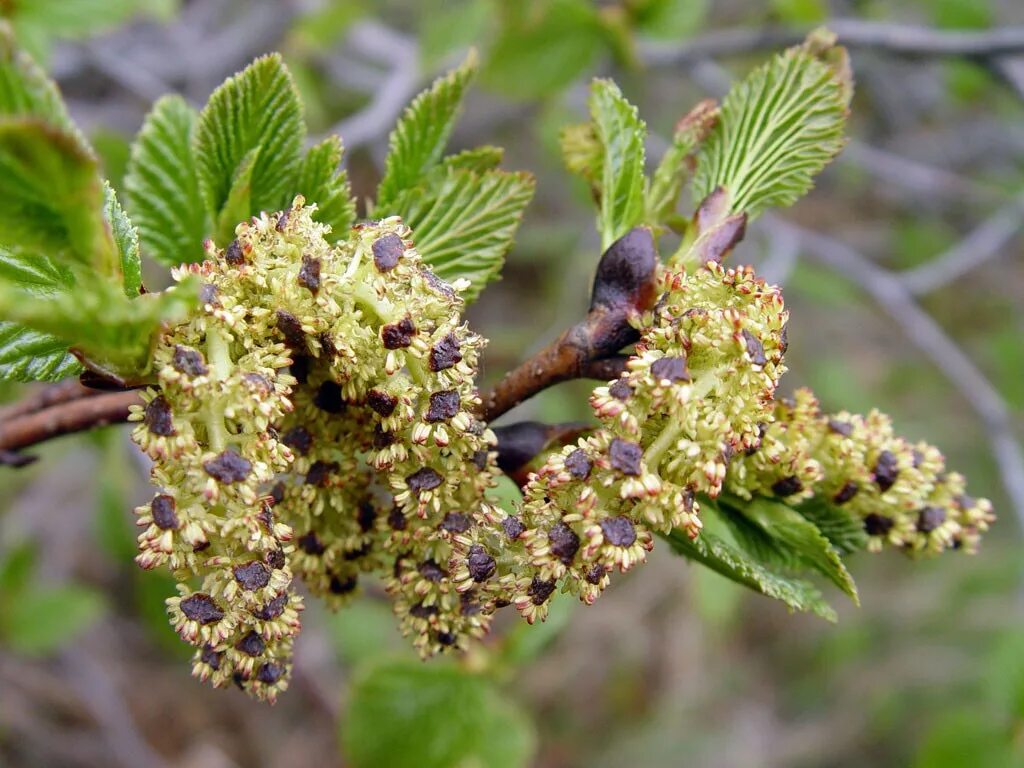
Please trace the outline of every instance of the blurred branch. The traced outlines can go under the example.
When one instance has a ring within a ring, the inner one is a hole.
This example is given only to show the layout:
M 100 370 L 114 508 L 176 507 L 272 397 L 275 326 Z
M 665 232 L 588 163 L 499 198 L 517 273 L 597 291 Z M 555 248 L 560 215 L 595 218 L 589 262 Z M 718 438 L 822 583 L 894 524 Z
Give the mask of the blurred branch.
M 989 260 L 999 256 L 1024 225 L 1024 193 L 1021 193 L 972 231 L 949 250 L 926 263 L 902 273 L 900 278 L 907 289 L 913 294 L 926 294 L 953 281 Z
M 63 403 L 89 395 L 95 392 L 84 386 L 76 379 L 68 379 L 55 384 L 42 386 L 34 390 L 18 401 L 0 408 L 0 423 L 8 421 L 18 416 L 29 414 L 47 407 Z
M 1005 26 L 977 32 L 941 30 L 919 26 L 852 19 L 835 19 L 828 22 L 827 27 L 837 34 L 840 43 L 850 48 L 872 49 L 895 55 L 910 57 L 967 57 L 984 59 L 1024 53 L 1024 26 Z M 644 61 L 655 66 L 673 66 L 693 64 L 703 59 L 764 51 L 799 44 L 811 28 L 745 27 L 741 28 L 710 31 L 682 44 L 643 42 L 640 48 Z
M 828 236 L 795 225 L 773 215 L 767 214 L 762 217 L 762 224 L 769 229 L 790 234 L 798 239 L 806 253 L 859 285 L 881 305 L 915 345 L 924 353 L 962 395 L 982 421 L 1005 488 L 1020 524 L 1024 528 L 1024 452 L 1013 431 L 1011 413 L 1002 396 L 960 348 L 920 306 L 899 276 L 879 266 L 851 247 Z

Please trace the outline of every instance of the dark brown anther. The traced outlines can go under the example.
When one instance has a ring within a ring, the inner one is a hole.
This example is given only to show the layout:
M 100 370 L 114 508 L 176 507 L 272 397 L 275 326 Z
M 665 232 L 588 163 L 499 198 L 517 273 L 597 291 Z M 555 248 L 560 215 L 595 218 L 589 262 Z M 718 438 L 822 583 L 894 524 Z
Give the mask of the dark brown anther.
M 620 378 L 609 385 L 609 394 L 616 399 L 622 401 L 626 401 L 633 395 L 633 388 L 625 378 Z
M 158 395 L 145 406 L 143 422 L 151 433 L 158 436 L 172 436 L 177 433 L 173 423 L 171 407 L 163 395 Z
M 677 382 L 689 382 L 691 378 L 688 370 L 686 358 L 681 356 L 677 357 L 664 357 L 654 361 L 650 367 L 650 371 L 654 378 L 660 381 Z
M 833 503 L 840 506 L 854 498 L 859 491 L 859 487 L 857 483 L 853 481 L 847 481 L 836 493 L 833 497 Z
M 245 263 L 245 257 L 243 249 L 237 238 L 229 244 L 225 250 L 224 257 L 226 262 L 233 266 L 239 266 Z
M 223 656 L 223 652 L 217 652 L 211 644 L 205 644 L 201 650 L 200 659 L 202 662 L 214 670 L 219 670 Z
M 474 465 L 478 470 L 482 471 L 487 467 L 489 458 L 489 452 L 485 450 L 476 450 L 472 456 L 472 461 Z
M 244 481 L 250 474 L 252 467 L 251 463 L 240 455 L 232 448 L 228 448 L 214 458 L 204 462 L 203 466 L 208 475 L 223 484 L 231 484 Z
M 797 476 L 789 476 L 776 481 L 772 486 L 772 492 L 777 496 L 784 498 L 792 495 L 798 493 L 803 490 L 803 485 Z
M 209 372 L 202 354 L 198 351 L 181 345 L 176 345 L 172 358 L 172 365 L 178 372 L 188 376 L 203 376 Z
M 866 532 L 872 536 L 885 536 L 893 527 L 895 522 L 891 518 L 873 513 L 865 517 L 864 523 Z
M 243 380 L 251 391 L 267 396 L 274 391 L 273 385 L 264 375 L 257 373 L 251 372 L 243 375 Z
M 283 336 L 287 345 L 292 349 L 298 352 L 303 352 L 307 349 L 306 342 L 306 335 L 302 328 L 301 322 L 292 314 L 284 310 L 279 309 L 275 313 L 277 329 Z
M 202 552 L 210 548 L 211 544 L 210 540 L 205 540 L 193 546 L 193 552 L 198 553 Z
M 834 434 L 840 435 L 844 437 L 849 437 L 853 434 L 854 428 L 850 422 L 833 419 L 829 419 L 827 423 L 830 431 Z
M 424 467 L 406 477 L 406 482 L 410 490 L 414 493 L 418 493 L 435 489 L 441 485 L 443 481 L 442 476 L 433 469 L 429 467 Z
M 202 625 L 208 625 L 223 619 L 224 613 L 211 596 L 204 593 L 196 593 L 181 600 L 180 609 L 187 618 Z
M 409 347 L 416 333 L 416 328 L 410 316 L 407 315 L 396 323 L 381 326 L 380 334 L 383 345 L 386 349 L 393 350 Z
M 526 527 L 519 517 L 511 515 L 501 520 L 501 525 L 504 532 L 510 541 L 515 541 L 526 531 Z
M 318 460 L 311 465 L 305 477 L 305 484 L 322 488 L 327 487 L 332 473 L 338 471 L 339 467 L 338 462 L 327 462 Z
M 606 572 L 604 566 L 599 563 L 594 563 L 588 570 L 585 576 L 585 580 L 590 584 L 599 585 Z
M 263 621 L 270 621 L 277 618 L 283 613 L 288 602 L 288 597 L 287 593 L 282 593 L 266 604 L 258 608 L 252 612 L 255 617 Z
M 558 522 L 548 531 L 548 537 L 551 547 L 551 551 L 564 565 L 570 565 L 578 550 L 580 545 L 579 537 L 569 526 L 562 522 Z
M 398 399 L 381 390 L 375 389 L 371 389 L 367 394 L 366 401 L 370 408 L 379 414 L 384 417 L 390 416 L 394 411 L 398 403 Z
M 325 551 L 325 546 L 320 540 L 315 531 L 310 531 L 296 539 L 296 544 L 304 553 L 315 556 L 321 556 Z
M 180 523 L 176 514 L 176 506 L 175 499 L 168 495 L 156 495 L 151 503 L 151 513 L 155 525 L 162 530 L 176 530 L 180 527 Z
M 331 577 L 329 584 L 329 590 L 332 594 L 339 595 L 348 594 L 354 591 L 358 584 L 358 577 L 354 575 L 347 576 L 346 578 L 342 579 L 336 575 Z
M 430 394 L 428 410 L 424 420 L 428 423 L 434 423 L 446 421 L 458 414 L 461 406 L 460 393 L 456 390 L 446 390 Z
M 290 217 L 290 210 L 287 209 L 280 212 L 275 226 L 276 232 L 283 233 L 287 228 Z
M 372 546 L 369 541 L 362 544 L 362 545 L 355 549 L 346 550 L 342 555 L 344 561 L 352 562 L 361 559 L 371 552 Z
M 282 678 L 285 672 L 285 667 L 279 663 L 270 661 L 263 664 L 257 672 L 256 679 L 261 683 L 268 685 L 274 685 Z
M 356 517 L 357 522 L 362 533 L 367 533 L 373 529 L 377 514 L 376 509 L 370 501 L 364 499 L 359 505 Z
M 400 507 L 396 506 L 389 512 L 387 519 L 388 524 L 391 529 L 397 531 L 402 531 L 406 529 L 407 521 Z
M 451 285 L 440 278 L 429 269 L 419 269 L 420 274 L 431 289 L 449 299 L 454 299 L 457 294 Z
M 781 353 L 784 354 L 788 351 L 788 323 L 783 326 L 780 333 L 779 348 Z
M 643 452 L 639 444 L 618 438 L 614 438 L 610 444 L 609 455 L 611 466 L 626 475 L 637 476 L 641 474 L 641 463 Z
M 480 583 L 485 581 L 495 574 L 496 570 L 496 561 L 481 545 L 475 544 L 469 548 L 467 559 L 467 567 L 471 577 L 475 582 Z
M 274 504 L 279 504 L 284 500 L 286 489 L 283 482 L 277 482 L 271 489 L 269 496 Z
M 246 564 L 235 566 L 233 569 L 233 574 L 235 579 L 244 590 L 251 591 L 265 587 L 269 583 L 271 575 L 270 569 L 261 561 L 253 561 Z
M 659 259 L 651 230 L 645 227 L 635 227 L 609 246 L 599 261 L 592 289 L 590 311 L 601 308 L 631 311 L 646 309 L 653 301 L 655 291 L 656 271 Z
M 341 414 L 345 409 L 345 403 L 342 397 L 341 387 L 337 383 L 328 380 L 323 382 L 320 386 L 313 400 L 315 406 L 325 412 L 333 414 Z
M 281 548 L 268 551 L 265 556 L 265 561 L 271 568 L 278 569 L 284 568 L 286 561 L 286 557 L 284 552 Z
M 199 296 L 201 304 L 206 305 L 215 306 L 219 304 L 219 293 L 218 289 L 214 284 L 205 283 L 200 286 Z
M 295 357 L 289 368 L 291 375 L 295 377 L 299 384 L 306 384 L 308 381 L 309 372 L 311 365 L 311 360 L 308 356 L 300 355 Z
M 387 234 L 374 241 L 371 247 L 375 266 L 382 273 L 390 271 L 397 266 L 405 250 L 403 241 L 397 234 Z
M 422 577 L 431 582 L 440 582 L 447 576 L 447 572 L 432 559 L 423 562 L 418 565 L 417 569 Z
M 282 436 L 281 442 L 298 453 L 303 456 L 307 455 L 313 444 L 313 437 L 309 430 L 300 425 L 292 428 Z
M 897 479 L 899 474 L 899 464 L 897 456 L 888 450 L 883 450 L 878 456 L 874 470 L 874 479 L 880 490 L 883 493 L 890 489 Z
M 474 590 L 470 590 L 460 593 L 460 615 L 467 616 L 478 615 L 481 611 L 481 607 L 476 600 L 476 594 Z
M 413 617 L 423 619 L 428 619 L 438 614 L 439 610 L 436 605 L 425 605 L 421 602 L 410 607 L 409 612 Z
M 457 642 L 457 635 L 453 633 L 444 631 L 440 631 L 435 635 L 439 644 L 445 647 L 453 647 Z
M 744 341 L 747 353 L 754 365 L 764 365 L 767 361 L 762 342 L 751 332 L 747 329 L 743 329 L 741 334 Z
M 429 356 L 429 367 L 432 372 L 438 372 L 452 367 L 462 360 L 459 340 L 452 331 L 432 346 Z
M 532 581 L 527 591 L 527 593 L 534 605 L 541 605 L 545 603 L 554 591 L 556 585 L 554 580 L 543 580 L 535 576 Z
M 929 506 L 920 510 L 916 527 L 919 532 L 927 534 L 932 532 L 941 526 L 946 521 L 946 513 L 944 509 L 934 506 Z
M 471 520 L 467 515 L 457 512 L 450 512 L 445 515 L 440 524 L 440 528 L 445 531 L 453 534 L 462 533 L 468 530 L 471 526 Z
M 330 333 L 325 331 L 318 334 L 317 338 L 325 355 L 328 359 L 328 361 L 338 356 L 338 349 Z
M 314 294 L 318 293 L 321 283 L 321 260 L 317 258 L 304 254 L 302 258 L 302 264 L 298 273 L 297 281 L 300 286 L 307 288 L 310 292 Z
M 374 431 L 372 440 L 372 444 L 375 449 L 380 450 L 394 444 L 395 438 L 393 434 L 382 429 L 380 424 L 374 426 Z
M 262 654 L 265 649 L 265 642 L 261 636 L 255 631 L 251 631 L 235 644 L 235 648 L 241 652 L 251 657 L 256 657 Z
M 605 519 L 601 521 L 600 525 L 604 537 L 606 541 L 614 546 L 621 547 L 630 547 L 636 540 L 636 532 L 633 523 L 627 518 L 623 516 L 617 516 Z
M 547 446 L 549 439 L 549 426 L 532 420 L 494 428 L 494 432 L 498 442 L 498 451 L 497 463 L 500 469 L 509 474 L 524 466 Z
M 566 469 L 573 478 L 579 480 L 585 480 L 590 474 L 592 467 L 592 463 L 583 449 L 578 448 L 573 451 L 565 458 L 564 465 Z

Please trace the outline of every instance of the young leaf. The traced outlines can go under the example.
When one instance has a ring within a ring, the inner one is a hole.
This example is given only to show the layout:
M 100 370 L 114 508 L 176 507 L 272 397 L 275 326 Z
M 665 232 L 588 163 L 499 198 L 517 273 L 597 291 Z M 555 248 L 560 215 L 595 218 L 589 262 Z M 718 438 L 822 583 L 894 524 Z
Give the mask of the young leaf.
M 497 689 L 488 679 L 442 663 L 426 665 L 412 660 L 381 663 L 366 670 L 353 687 L 347 713 L 341 723 L 341 735 L 345 752 L 352 764 L 364 768 L 450 768 L 454 766 L 487 766 L 491 768 L 523 768 L 530 764 L 536 739 L 532 725 L 520 707 Z
M 303 195 L 308 203 L 316 203 L 317 209 L 314 218 L 318 221 L 331 226 L 332 230 L 331 240 L 336 242 L 346 238 L 356 217 L 355 202 L 352 197 L 346 173 L 339 169 L 344 147 L 338 136 L 330 136 L 307 151 L 299 168 L 294 187 L 294 193 Z M 292 200 L 288 199 L 280 201 L 281 208 L 289 206 Z
M 40 118 L 50 124 L 72 131 L 73 126 L 56 86 L 35 63 L 30 57 L 18 48 L 12 30 L 6 23 L 0 22 L 0 115 L 17 116 L 32 116 Z
M 255 149 L 261 150 L 251 172 L 251 205 L 247 215 L 262 210 L 274 210 L 291 183 L 299 164 L 305 128 L 299 96 L 280 55 L 272 54 L 258 59 L 243 71 L 227 80 L 214 91 L 199 117 L 194 139 L 199 181 L 211 217 L 216 220 L 227 201 L 243 160 Z
M 95 158 L 81 146 L 74 134 L 32 118 L 0 118 L 0 215 L 0 245 L 38 249 L 46 254 L 63 257 L 122 283 L 120 257 L 103 218 L 103 189 Z
M 125 178 L 126 204 L 138 229 L 142 247 L 148 255 L 168 266 L 200 261 L 204 254 L 202 243 L 207 234 L 206 214 L 200 193 L 192 144 L 198 114 L 179 95 L 169 95 L 157 101 L 147 116 L 133 145 Z
M 868 543 L 868 539 L 863 520 L 857 515 L 846 511 L 841 507 L 832 505 L 815 498 L 800 505 L 797 510 L 801 515 L 815 525 L 841 555 L 845 555 L 865 549 Z
M 798 558 L 804 561 L 827 577 L 850 597 L 855 604 L 859 604 L 856 587 L 838 552 L 833 548 L 826 537 L 808 520 L 786 505 L 766 498 L 756 498 L 748 503 L 730 505 L 756 525 L 782 549 L 788 549 Z
M 120 258 L 121 269 L 125 294 L 129 297 L 137 296 L 140 292 L 142 282 L 138 232 L 122 208 L 113 189 L 108 183 L 104 181 L 104 217 L 108 225 Z
M 697 104 L 676 126 L 671 144 L 665 152 L 656 169 L 646 195 L 646 221 L 651 224 L 663 224 L 674 212 L 679 196 L 691 170 L 688 164 L 689 157 L 706 137 L 718 119 L 719 110 L 716 102 L 710 98 Z
M 729 579 L 782 602 L 796 610 L 812 612 L 830 621 L 837 621 L 837 616 L 814 585 L 803 579 L 782 575 L 752 559 L 736 547 L 717 535 L 706 530 L 693 540 L 685 532 L 675 531 L 665 536 L 671 547 L 679 554 L 701 563 Z
M 644 211 L 644 143 L 646 135 L 646 126 L 639 118 L 636 108 L 624 98 L 616 85 L 609 80 L 595 80 L 591 90 L 589 104 L 595 136 L 601 146 L 601 180 L 598 228 L 602 238 L 602 251 L 643 220 Z
M 500 147 L 484 145 L 478 147 L 462 151 L 444 158 L 442 162 L 442 167 L 447 170 L 465 170 L 480 173 L 497 169 L 501 163 L 504 155 L 504 150 Z
M 378 188 L 375 208 L 380 217 L 394 214 L 392 208 L 402 193 L 420 184 L 440 160 L 459 113 L 463 97 L 476 72 L 476 55 L 472 52 L 460 66 L 434 82 L 430 88 L 418 95 L 406 109 L 390 136 L 389 148 L 383 177 Z
M 494 171 L 479 174 L 464 170 L 450 170 L 446 174 L 422 188 L 410 192 L 401 199 L 394 209 L 413 230 L 417 249 L 438 276 L 449 281 L 462 278 L 470 280 L 470 287 L 462 294 L 467 302 L 473 301 L 488 282 L 497 276 L 525 209 L 534 192 L 534 180 L 529 174 Z
M 596 199 L 600 200 L 603 170 L 603 153 L 601 144 L 597 137 L 592 122 L 564 126 L 559 135 L 559 141 L 563 162 L 567 170 L 582 177 L 588 184 Z
M 234 232 L 239 222 L 248 218 L 252 206 L 251 202 L 253 191 L 253 173 L 261 153 L 261 147 L 257 146 L 248 152 L 238 165 L 229 193 L 216 219 L 215 238 L 217 242 L 226 243 L 234 239 Z
M 724 187 L 729 197 L 728 213 L 746 213 L 751 219 L 770 206 L 789 206 L 811 189 L 814 177 L 842 148 L 847 109 L 853 88 L 844 48 L 833 48 L 834 36 L 824 32 L 813 33 L 804 44 L 788 49 L 757 70 L 730 91 L 722 105 L 721 116 L 699 157 L 693 188 L 698 203 L 718 187 Z

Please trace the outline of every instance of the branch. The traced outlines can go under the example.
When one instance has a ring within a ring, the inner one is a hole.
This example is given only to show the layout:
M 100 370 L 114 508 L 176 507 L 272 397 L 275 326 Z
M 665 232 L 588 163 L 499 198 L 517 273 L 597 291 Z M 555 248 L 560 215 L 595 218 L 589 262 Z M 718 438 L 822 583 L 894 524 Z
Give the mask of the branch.
M 948 31 L 919 26 L 848 19 L 837 19 L 828 21 L 828 28 L 836 33 L 841 44 L 850 48 L 870 49 L 905 57 L 963 57 L 984 59 L 1024 53 L 1024 26 L 1005 26 L 977 32 Z M 798 44 L 803 41 L 810 28 L 763 27 L 728 29 L 709 32 L 683 44 L 644 42 L 640 47 L 644 60 L 655 66 L 675 66 L 692 64 L 704 59 L 772 50 Z

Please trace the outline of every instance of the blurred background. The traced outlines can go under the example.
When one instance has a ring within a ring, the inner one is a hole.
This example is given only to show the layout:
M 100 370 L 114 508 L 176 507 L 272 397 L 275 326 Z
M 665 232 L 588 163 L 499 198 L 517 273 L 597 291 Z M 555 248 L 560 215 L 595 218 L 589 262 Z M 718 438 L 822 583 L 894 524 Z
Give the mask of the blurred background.
M 969 479 L 972 494 L 992 497 L 1000 518 L 975 558 L 955 553 L 916 564 L 897 554 L 858 555 L 850 563 L 864 602 L 858 610 L 835 593 L 839 624 L 799 615 L 660 550 L 589 609 L 562 604 L 543 628 L 503 622 L 479 658 L 539 766 L 1024 766 L 1024 574 L 1020 552 L 1024 489 L 1020 444 L 1024 431 L 1024 55 L 905 55 L 876 34 L 850 50 L 857 82 L 847 150 L 796 208 L 758 220 L 733 258 L 784 285 L 791 314 L 786 390 L 810 384 L 828 409 L 887 410 L 905 435 L 932 440 Z M 417 91 L 476 45 L 485 65 L 452 141 L 455 149 L 486 143 L 507 147 L 505 167 L 533 171 L 539 184 L 501 281 L 489 287 L 470 313 L 471 324 L 488 339 L 484 386 L 548 341 L 584 312 L 599 243 L 587 191 L 560 165 L 559 127 L 583 119 L 589 78 L 612 75 L 649 124 L 655 160 L 679 116 L 818 22 L 855 33 L 858 21 L 914 25 L 902 38 L 928 49 L 935 31 L 974 31 L 1023 37 L 1024 6 L 1019 0 L 627 0 L 318 2 L 314 0 L 39 0 L 0 3 L 22 43 L 47 65 L 118 188 L 132 139 L 153 99 L 174 90 L 200 106 L 215 86 L 260 53 L 279 49 L 296 77 L 313 134 L 341 133 L 356 195 L 372 195 L 394 118 Z M 130 445 L 123 427 L 46 444 L 28 468 L 0 470 L 0 765 L 222 768 L 346 765 L 354 678 L 381 655 L 413 656 L 393 627 L 388 604 L 373 590 L 336 617 L 308 605 L 292 687 L 272 709 L 237 692 L 212 690 L 190 678 L 186 650 L 167 625 L 162 603 L 174 591 L 170 578 L 135 567 L 132 507 L 148 499 L 146 462 Z M 509 416 L 558 421 L 586 418 L 588 383 L 552 388 Z M 436 711 L 436 730 L 459 729 L 454 714 Z M 14 400 L 26 389 L 3 384 L 0 399 Z M 407 734 L 411 750 L 434 733 Z

